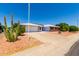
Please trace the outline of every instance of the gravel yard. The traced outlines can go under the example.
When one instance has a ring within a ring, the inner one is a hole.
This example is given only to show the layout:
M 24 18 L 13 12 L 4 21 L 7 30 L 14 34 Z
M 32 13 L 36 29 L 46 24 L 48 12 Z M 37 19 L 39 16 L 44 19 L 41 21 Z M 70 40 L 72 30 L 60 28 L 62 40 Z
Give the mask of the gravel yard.
M 34 46 L 40 45 L 42 43 L 40 41 L 33 38 L 30 38 L 29 40 L 27 33 L 23 36 L 22 36 L 17 37 L 20 39 L 15 42 L 7 42 L 7 40 L 2 32 L 0 35 L 0 55 L 8 55 L 21 51 L 25 49 L 30 48 Z

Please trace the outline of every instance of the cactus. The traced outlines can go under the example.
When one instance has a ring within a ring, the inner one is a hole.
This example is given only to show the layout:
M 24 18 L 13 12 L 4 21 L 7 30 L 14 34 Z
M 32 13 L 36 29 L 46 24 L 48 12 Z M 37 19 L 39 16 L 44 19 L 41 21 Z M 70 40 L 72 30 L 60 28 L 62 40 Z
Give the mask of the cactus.
M 7 25 L 6 20 L 6 16 L 4 16 L 4 25 L 5 25 L 4 29 L 4 33 L 7 39 L 11 38 L 9 36 L 9 33 L 10 35 Z
M 4 33 L 7 39 L 7 41 L 12 42 L 16 41 L 18 36 L 18 31 L 19 25 L 17 27 L 16 29 L 15 27 L 16 31 L 14 31 L 13 24 L 13 15 L 11 18 L 11 28 L 9 30 L 8 28 L 6 20 L 6 17 L 4 15 L 4 25 L 5 29 L 4 27 Z
M 18 19 L 18 27 L 17 25 L 18 31 L 18 35 L 21 35 L 20 26 L 20 21 Z
M 17 36 L 21 35 L 20 26 L 20 21 L 18 19 L 18 24 L 16 28 L 15 29 L 16 34 Z

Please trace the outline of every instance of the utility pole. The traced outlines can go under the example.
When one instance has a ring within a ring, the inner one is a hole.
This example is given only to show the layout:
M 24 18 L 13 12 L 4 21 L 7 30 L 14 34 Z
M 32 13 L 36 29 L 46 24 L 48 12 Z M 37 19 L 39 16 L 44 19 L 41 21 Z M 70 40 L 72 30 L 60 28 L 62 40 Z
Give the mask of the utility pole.
M 30 3 L 28 3 L 28 24 L 27 22 L 28 26 L 27 24 L 28 30 L 28 38 L 30 41 L 30 35 L 29 31 L 30 33 L 29 29 L 30 17 Z
M 30 22 L 30 3 L 28 3 L 28 26 Z M 29 25 L 28 27 L 28 33 L 29 31 Z

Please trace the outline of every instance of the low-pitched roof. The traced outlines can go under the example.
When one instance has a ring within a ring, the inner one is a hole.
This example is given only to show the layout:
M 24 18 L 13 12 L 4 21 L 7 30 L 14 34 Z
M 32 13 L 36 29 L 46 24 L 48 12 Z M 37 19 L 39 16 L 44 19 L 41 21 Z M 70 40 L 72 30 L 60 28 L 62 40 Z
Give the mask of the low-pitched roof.
M 20 25 L 28 25 L 37 26 L 41 26 L 42 28 L 42 25 L 35 24 L 31 23 L 23 23 Z
M 41 25 L 30 23 L 21 23 L 21 25 L 30 25 L 35 26 L 46 27 L 58 27 L 60 26 L 56 26 L 51 24 Z
M 43 26 L 46 27 L 58 27 L 60 26 L 50 25 L 52 24 L 47 24 Z

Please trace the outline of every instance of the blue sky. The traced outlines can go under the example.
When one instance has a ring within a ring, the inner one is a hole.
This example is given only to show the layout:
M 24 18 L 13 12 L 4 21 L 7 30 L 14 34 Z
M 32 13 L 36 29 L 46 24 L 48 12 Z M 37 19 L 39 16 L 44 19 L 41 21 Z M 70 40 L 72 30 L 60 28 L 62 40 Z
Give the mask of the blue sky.
M 70 25 L 77 25 L 77 20 L 79 20 L 79 4 L 72 4 L 74 3 L 70 4 L 65 3 L 67 4 L 62 3 L 64 4 L 59 3 L 58 5 L 58 3 L 44 4 L 40 4 L 36 3 L 38 4 L 31 4 L 31 18 L 30 22 L 34 23 L 45 24 L 57 24 L 61 22 L 65 22 L 69 24 Z
M 51 4 L 45 3 L 47 4 L 43 3 L 34 3 L 36 4 L 32 3 L 31 3 L 30 7 L 31 5 L 31 10 L 30 14 L 31 12 L 30 21 L 31 23 L 46 24 L 57 24 L 61 22 L 65 22 L 71 25 L 77 25 L 77 20 L 79 20 L 79 4 L 72 4 L 74 3 L 70 4 L 65 3 L 67 4 L 63 3 L 64 4 L 58 3 L 60 4 L 56 3 L 49 3 Z M 3 3 L 2 5 L 0 2 L 0 21 L 3 25 L 4 18 L 2 17 L 6 16 L 7 18 L 7 22 L 10 27 L 10 16 L 13 15 L 14 17 L 14 21 L 17 22 L 18 18 L 21 22 L 22 23 L 27 23 L 28 19 L 27 21 L 28 15 L 28 4 L 27 3 L 23 3 L 22 5 L 22 3 L 16 4 L 17 3 L 11 4 L 7 4 Z
M 27 19 L 28 15 L 28 11 L 27 7 L 28 9 L 28 4 L 17 4 L 19 3 L 15 4 L 17 3 L 12 4 L 8 4 L 7 2 L 7 4 L 3 3 L 2 5 L 0 2 L 0 21 L 3 25 L 4 23 L 4 16 L 8 17 L 7 18 L 7 23 L 9 27 L 10 25 L 10 16 L 13 15 L 14 17 L 14 22 L 17 22 L 19 19 L 21 23 L 24 23 L 28 21 Z

